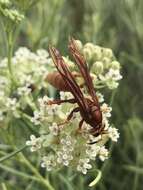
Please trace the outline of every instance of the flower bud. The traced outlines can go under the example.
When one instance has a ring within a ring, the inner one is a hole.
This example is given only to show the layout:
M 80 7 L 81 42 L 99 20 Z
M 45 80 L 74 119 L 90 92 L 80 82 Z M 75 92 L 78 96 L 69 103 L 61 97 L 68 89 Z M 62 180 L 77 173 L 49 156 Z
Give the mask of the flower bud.
M 103 63 L 101 61 L 97 61 L 93 64 L 93 68 L 92 66 L 93 70 L 93 72 L 95 72 L 97 74 L 101 74 L 103 71 Z
M 111 60 L 109 58 L 105 57 L 102 59 L 103 63 L 105 69 L 109 69 L 109 68 L 111 64 Z
M 87 48 L 91 50 L 89 51 L 93 51 L 94 49 L 94 45 L 91 43 L 86 43 L 84 46 L 84 48 Z
M 84 48 L 83 50 L 83 54 L 87 60 L 90 60 L 92 56 L 92 53 L 90 49 L 88 48 Z
M 108 58 L 112 58 L 113 57 L 113 53 L 111 49 L 107 48 L 103 48 L 103 56 Z
M 82 42 L 79 40 L 77 40 L 75 41 L 78 49 L 81 50 L 82 50 L 83 46 Z
M 102 54 L 101 49 L 99 46 L 94 46 L 93 53 L 93 59 L 96 61 L 101 59 L 102 58 Z
M 111 68 L 117 70 L 121 69 L 120 68 L 120 63 L 117 61 L 112 61 L 111 64 Z

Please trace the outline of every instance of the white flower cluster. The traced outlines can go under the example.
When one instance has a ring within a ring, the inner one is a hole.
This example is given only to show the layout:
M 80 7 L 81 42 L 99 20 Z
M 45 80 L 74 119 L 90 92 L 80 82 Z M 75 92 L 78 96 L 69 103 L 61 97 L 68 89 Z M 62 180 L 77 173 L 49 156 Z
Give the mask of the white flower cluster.
M 37 138 L 33 135 L 31 135 L 30 138 L 30 140 L 26 142 L 26 145 L 31 146 L 31 152 L 37 151 L 37 150 L 41 148 L 41 138 Z
M 104 133 L 102 133 L 97 136 L 91 133 L 92 127 L 84 122 L 82 127 L 79 132 L 79 123 L 82 119 L 79 112 L 74 113 L 70 121 L 66 121 L 66 119 L 74 108 L 78 106 L 77 104 L 64 103 L 62 104 L 55 104 L 53 99 L 46 96 L 38 99 L 39 107 L 34 113 L 34 117 L 32 119 L 35 125 L 39 125 L 39 138 L 41 138 L 41 149 L 37 148 L 37 151 L 41 152 L 41 166 L 46 168 L 48 172 L 54 169 L 58 169 L 64 166 L 71 167 L 80 172 L 86 174 L 88 170 L 93 167 L 92 162 L 99 158 L 102 161 L 106 160 L 109 154 L 108 150 L 105 146 L 106 142 L 110 139 L 115 142 L 117 142 L 119 135 L 118 130 L 110 125 L 109 122 L 111 115 L 112 108 L 108 104 L 104 102 L 104 96 L 97 90 L 96 94 L 99 101 L 102 113 L 103 119 L 102 123 L 104 126 Z M 93 77 L 93 81 L 96 88 L 108 87 L 110 89 L 117 87 L 118 81 L 122 78 L 120 74 L 120 64 L 116 61 L 112 52 L 110 49 L 99 47 L 89 43 L 83 46 L 81 42 L 77 40 L 77 44 L 79 48 L 83 53 L 86 58 L 91 66 L 91 76 Z M 72 93 L 68 92 L 60 92 L 60 100 L 65 100 L 72 99 L 73 97 Z M 67 58 L 63 58 L 73 70 L 75 65 Z M 89 97 L 88 96 L 85 88 L 81 89 L 85 96 Z M 35 145 L 35 141 L 34 144 L 30 146 L 32 147 Z M 47 148 L 49 150 L 47 153 Z
M 92 75 L 95 86 L 96 87 L 101 88 L 106 86 L 110 89 L 112 89 L 117 88 L 119 79 L 122 79 L 122 75 L 120 73 L 120 63 L 117 61 L 116 60 L 114 55 L 111 49 L 107 48 L 104 48 L 100 46 L 95 45 L 91 43 L 87 43 L 84 45 L 78 40 L 77 39 L 77 44 L 81 52 L 82 52 L 89 64 L 91 69 L 91 75 Z
M 64 164 L 62 165 L 68 166 L 71 160 L 73 160 L 73 156 L 72 153 L 74 149 L 74 146 L 76 142 L 75 139 L 74 140 L 71 136 L 67 136 L 63 138 L 62 138 L 60 142 L 62 147 L 61 146 L 61 150 L 57 152 L 58 157 L 57 158 L 57 162 L 60 164 Z
M 104 144 L 110 139 L 113 141 L 117 142 L 118 138 L 119 138 L 119 134 L 117 129 L 109 125 L 108 119 L 111 117 L 111 108 L 104 102 L 104 98 L 102 94 L 98 92 L 98 97 L 101 104 L 101 109 L 103 116 L 103 124 L 105 125 L 105 129 L 106 133 L 95 136 L 90 133 L 91 128 L 88 124 L 84 123 L 82 129 L 78 133 L 79 121 L 82 119 L 79 113 L 75 113 L 70 121 L 64 124 L 63 122 L 66 118 L 70 109 L 73 109 L 73 104 L 67 104 L 57 105 L 55 110 L 55 104 L 51 105 L 50 104 L 53 100 L 45 96 L 39 99 L 39 112 L 35 114 L 37 115 L 37 119 L 35 124 L 38 124 L 40 128 L 39 132 L 42 144 L 41 143 L 41 148 L 36 150 L 41 152 L 41 156 L 45 152 L 44 156 L 42 156 L 41 161 L 41 166 L 47 168 L 48 171 L 65 166 L 73 167 L 78 171 L 86 174 L 88 170 L 92 168 L 92 161 L 98 158 L 102 161 L 106 160 L 108 157 L 108 150 Z M 66 99 L 72 95 L 68 92 L 60 92 L 61 98 L 62 100 Z M 52 150 L 47 153 L 46 151 L 48 147 Z M 31 147 L 35 146 L 35 141 L 34 144 L 31 143 Z M 59 116 L 63 114 L 63 118 Z M 51 109 L 54 110 L 51 113 Z
M 39 125 L 42 121 L 46 120 L 48 121 L 52 121 L 54 122 L 54 117 L 57 116 L 62 118 L 63 117 L 63 113 L 61 111 L 61 106 L 56 104 L 47 104 L 52 101 L 53 101 L 53 99 L 48 97 L 49 96 L 44 96 L 43 98 L 39 98 L 38 100 L 39 106 L 39 111 L 38 109 L 33 112 L 33 118 L 32 116 L 31 120 L 35 125 Z M 56 133 L 56 125 L 57 124 L 53 123 L 51 127 L 52 129 L 50 130 Z
M 12 68 L 14 76 L 14 80 L 16 83 L 14 90 L 12 90 L 11 85 L 11 80 L 8 76 L 9 72 L 8 71 L 8 62 L 7 58 L 2 59 L 0 62 L 0 108 L 1 122 L 6 120 L 10 117 L 20 117 L 21 113 L 21 110 L 23 110 L 28 106 L 30 106 L 32 110 L 35 109 L 36 105 L 33 98 L 33 91 L 35 94 L 35 92 L 39 94 L 41 89 L 48 89 L 48 85 L 45 79 L 49 69 L 52 67 L 51 62 L 51 58 L 49 58 L 49 55 L 47 51 L 43 49 L 40 49 L 35 53 L 29 50 L 28 48 L 24 47 L 20 47 L 15 53 L 13 57 L 12 58 Z M 38 111 L 33 114 L 35 118 L 31 119 L 34 123 L 38 125 L 40 123 L 38 115 Z

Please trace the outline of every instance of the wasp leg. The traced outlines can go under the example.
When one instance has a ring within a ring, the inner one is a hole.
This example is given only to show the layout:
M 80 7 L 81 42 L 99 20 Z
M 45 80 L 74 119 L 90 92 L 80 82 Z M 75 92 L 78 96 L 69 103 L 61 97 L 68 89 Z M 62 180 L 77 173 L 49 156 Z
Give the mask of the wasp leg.
M 47 102 L 47 106 L 48 105 L 58 104 L 59 105 L 63 103 L 72 103 L 72 104 L 76 103 L 76 100 L 74 99 L 69 99 L 67 100 L 51 100 Z
M 84 120 L 85 119 L 82 119 L 79 124 L 79 129 L 81 130 Z
M 77 134 L 81 133 L 82 126 L 84 121 L 84 119 L 83 119 L 79 122 L 79 126 L 77 130 L 76 131 Z
M 69 122 L 73 116 L 74 113 L 79 111 L 79 107 L 75 107 L 77 108 L 74 108 L 68 116 L 67 118 L 64 122 L 59 124 L 58 126 L 63 125 Z
M 91 143 L 91 145 L 96 143 L 102 141 L 102 134 L 108 134 L 108 131 L 103 129 L 105 128 L 105 126 L 101 126 L 103 127 L 100 127 L 96 129 L 94 130 L 96 131 L 92 131 L 92 135 L 96 137 L 100 135 L 101 135 L 101 139 L 100 140 L 89 143 L 90 145 Z

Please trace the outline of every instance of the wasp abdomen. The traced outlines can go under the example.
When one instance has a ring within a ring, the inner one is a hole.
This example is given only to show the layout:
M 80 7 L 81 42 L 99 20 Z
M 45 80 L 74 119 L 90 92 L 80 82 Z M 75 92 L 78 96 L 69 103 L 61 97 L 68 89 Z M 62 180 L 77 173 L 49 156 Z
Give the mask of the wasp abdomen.
M 51 73 L 49 73 L 46 78 L 47 83 L 48 82 L 57 89 L 61 91 L 69 91 L 69 89 L 65 82 L 63 78 L 60 74 L 61 73 L 55 72 Z

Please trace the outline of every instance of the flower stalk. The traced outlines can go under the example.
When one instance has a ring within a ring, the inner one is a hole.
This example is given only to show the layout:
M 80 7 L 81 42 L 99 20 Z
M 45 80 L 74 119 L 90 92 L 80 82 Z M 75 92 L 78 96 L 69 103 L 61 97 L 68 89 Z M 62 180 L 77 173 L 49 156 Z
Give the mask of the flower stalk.
M 8 67 L 10 78 L 12 82 L 12 84 L 15 83 L 13 71 L 12 65 L 12 61 L 13 47 L 13 36 L 12 31 L 8 31 L 7 34 L 7 51 L 8 63 Z
M 49 180 L 44 178 L 38 171 L 29 161 L 23 154 L 22 152 L 20 155 L 21 161 L 25 163 L 25 165 L 34 173 L 32 174 L 36 174 L 35 175 L 40 181 L 43 185 L 46 185 L 44 186 L 48 188 L 48 190 L 54 190 L 53 186 L 50 184 Z

